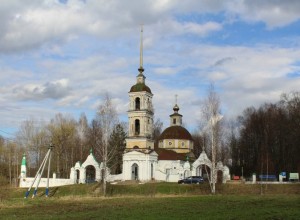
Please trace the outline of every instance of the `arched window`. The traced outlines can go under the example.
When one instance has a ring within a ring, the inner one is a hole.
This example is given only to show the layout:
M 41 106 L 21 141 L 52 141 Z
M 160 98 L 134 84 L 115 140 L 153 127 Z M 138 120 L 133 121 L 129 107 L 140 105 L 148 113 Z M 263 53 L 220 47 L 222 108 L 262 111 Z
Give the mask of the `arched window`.
M 78 170 L 76 170 L 76 183 L 78 184 L 80 180 L 80 171 Z
M 135 121 L 135 135 L 139 135 L 140 133 L 140 122 L 137 118 Z
M 138 96 L 135 100 L 135 110 L 140 110 L 140 99 Z
M 149 111 L 151 109 L 149 97 L 147 100 L 147 106 L 146 106 Z
M 154 176 L 153 173 L 153 164 L 151 162 L 151 179 L 152 181 Z
M 131 167 L 131 173 L 132 173 L 131 177 L 132 175 L 131 179 L 134 180 L 138 180 L 139 179 L 138 174 L 138 168 L 139 168 L 137 164 L 135 162 Z

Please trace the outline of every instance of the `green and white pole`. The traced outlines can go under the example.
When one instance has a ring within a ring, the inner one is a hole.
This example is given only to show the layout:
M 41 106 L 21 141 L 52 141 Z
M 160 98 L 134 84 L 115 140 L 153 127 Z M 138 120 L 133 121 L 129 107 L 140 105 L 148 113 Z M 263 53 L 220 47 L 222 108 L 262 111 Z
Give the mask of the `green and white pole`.
M 21 168 L 21 178 L 26 178 L 26 156 L 24 152 L 22 159 Z

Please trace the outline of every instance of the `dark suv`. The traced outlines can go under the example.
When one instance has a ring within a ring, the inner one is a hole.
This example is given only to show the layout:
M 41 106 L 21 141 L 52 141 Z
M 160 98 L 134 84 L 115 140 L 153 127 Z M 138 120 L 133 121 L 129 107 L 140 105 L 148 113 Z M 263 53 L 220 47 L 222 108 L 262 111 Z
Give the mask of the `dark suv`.
M 192 176 L 188 177 L 184 179 L 178 180 L 178 184 L 199 184 L 204 182 L 204 181 L 203 177 L 199 176 Z

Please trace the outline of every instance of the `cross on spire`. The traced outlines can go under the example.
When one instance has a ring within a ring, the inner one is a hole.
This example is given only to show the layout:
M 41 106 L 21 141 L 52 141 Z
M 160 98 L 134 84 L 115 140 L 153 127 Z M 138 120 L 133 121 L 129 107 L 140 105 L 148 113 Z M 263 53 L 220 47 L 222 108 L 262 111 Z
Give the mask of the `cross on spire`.
M 175 104 L 173 108 L 174 112 L 177 113 L 178 113 L 179 109 L 178 105 L 177 104 L 177 100 L 178 96 L 176 93 L 175 98 Z

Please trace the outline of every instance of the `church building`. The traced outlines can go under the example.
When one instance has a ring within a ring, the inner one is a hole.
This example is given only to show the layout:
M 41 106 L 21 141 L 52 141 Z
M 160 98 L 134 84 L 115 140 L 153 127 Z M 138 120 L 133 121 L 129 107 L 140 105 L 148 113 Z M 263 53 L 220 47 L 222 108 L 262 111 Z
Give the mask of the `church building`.
M 146 78 L 144 74 L 143 61 L 143 30 L 141 30 L 140 59 L 140 66 L 138 69 L 139 73 L 136 77 L 136 83 L 130 89 L 129 94 L 128 127 L 129 129 L 126 141 L 126 148 L 123 157 L 123 180 L 133 180 L 146 181 L 155 180 L 172 182 L 176 182 L 180 179 L 193 175 L 201 175 L 205 165 L 210 169 L 211 163 L 203 150 L 200 156 L 196 161 L 192 151 L 194 146 L 193 139 L 189 131 L 182 126 L 182 120 L 183 116 L 179 113 L 180 108 L 177 103 L 177 96 L 173 112 L 170 116 L 170 126 L 164 130 L 158 139 L 158 143 L 154 143 L 152 135 L 153 127 L 153 108 L 152 101 L 153 95 L 151 90 L 146 84 Z M 230 178 L 228 167 L 224 166 L 219 161 L 218 168 L 221 172 L 223 182 Z
M 194 144 L 192 136 L 187 129 L 183 127 L 183 117 L 179 112 L 180 109 L 177 103 L 177 95 L 173 111 L 170 116 L 170 126 L 163 131 L 155 144 L 152 134 L 153 130 L 153 120 L 154 114 L 152 101 L 153 95 L 152 91 L 146 84 L 146 76 L 144 75 L 143 60 L 143 30 L 141 30 L 140 57 L 140 65 L 136 79 L 136 83 L 129 89 L 128 130 L 128 136 L 126 139 L 126 148 L 123 155 L 123 173 L 116 175 L 111 175 L 108 168 L 108 175 L 106 179 L 111 182 L 116 181 L 136 180 L 145 182 L 153 180 L 158 181 L 176 182 L 180 179 L 190 176 L 200 176 L 211 175 L 210 171 L 212 164 L 204 151 L 200 154 L 199 158 L 196 159 L 193 153 Z M 84 163 L 78 161 L 71 169 L 69 179 L 58 179 L 54 173 L 50 181 L 50 186 L 56 186 L 83 183 L 87 183 L 95 181 L 101 181 L 103 172 L 103 163 L 97 161 L 91 149 L 91 151 Z M 218 162 L 216 166 L 219 181 L 224 183 L 230 179 L 229 169 L 227 166 L 223 166 L 222 162 Z M 20 187 L 29 187 L 34 179 L 33 177 L 26 177 L 26 160 L 24 154 L 22 162 Z M 47 179 L 41 178 L 41 186 L 46 186 Z

